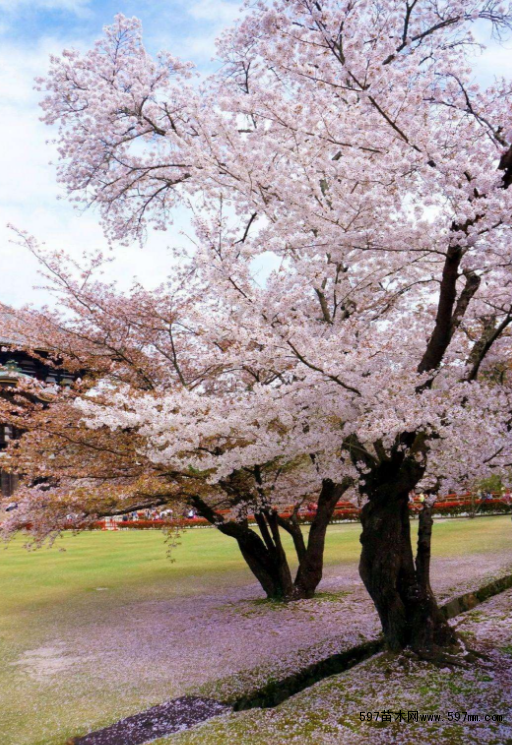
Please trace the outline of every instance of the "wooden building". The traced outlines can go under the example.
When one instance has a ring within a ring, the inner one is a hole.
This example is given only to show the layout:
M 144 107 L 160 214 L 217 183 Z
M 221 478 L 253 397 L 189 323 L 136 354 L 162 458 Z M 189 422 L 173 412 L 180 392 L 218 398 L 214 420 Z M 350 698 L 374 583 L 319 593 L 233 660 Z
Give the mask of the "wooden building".
M 32 377 L 44 382 L 68 385 L 72 383 L 74 377 L 66 371 L 57 369 L 45 363 L 44 359 L 47 355 L 44 349 L 37 350 L 38 360 L 23 350 L 26 341 L 21 334 L 12 331 L 12 316 L 4 306 L 0 311 L 0 387 L 15 386 L 20 375 Z M 2 453 L 11 441 L 21 434 L 9 426 L 0 424 L 0 492 L 2 496 L 11 496 L 15 490 L 17 482 L 16 474 L 10 474 L 1 470 L 1 461 Z

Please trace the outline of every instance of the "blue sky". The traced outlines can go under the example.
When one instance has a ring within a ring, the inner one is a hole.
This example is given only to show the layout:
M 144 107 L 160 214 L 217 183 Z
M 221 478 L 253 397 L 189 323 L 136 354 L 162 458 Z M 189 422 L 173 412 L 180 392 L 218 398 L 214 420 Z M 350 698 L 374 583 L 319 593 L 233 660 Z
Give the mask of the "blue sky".
M 39 43 L 44 39 L 78 40 L 82 43 L 94 40 L 101 32 L 103 26 L 111 22 L 115 14 L 120 12 L 128 16 L 136 15 L 144 23 L 145 37 L 149 49 L 164 46 L 174 49 L 177 54 L 189 50 L 202 65 L 209 62 L 213 52 L 213 39 L 218 31 L 238 15 L 241 0 L 166 0 L 130 0 L 123 2 L 88 0 L 0 0 L 0 32 L 13 44 L 28 47 Z
M 39 284 L 36 262 L 21 249 L 10 244 L 10 236 L 5 226 L 10 223 L 30 232 L 49 245 L 79 253 L 85 249 L 106 246 L 94 212 L 78 214 L 63 200 L 57 200 L 63 190 L 56 184 L 54 167 L 50 163 L 55 151 L 49 140 L 53 133 L 39 121 L 38 93 L 33 90 L 33 78 L 46 73 L 49 53 L 59 54 L 66 47 L 88 48 L 118 12 L 139 17 L 143 22 L 145 43 L 152 53 L 164 48 L 183 58 L 193 60 L 204 72 L 211 68 L 215 36 L 237 17 L 243 0 L 106 0 L 0 0 L 0 172 L 0 302 L 17 306 L 27 302 L 39 304 L 48 297 L 43 291 L 32 289 Z M 147 285 L 156 284 L 169 270 L 168 245 L 184 241 L 179 231 L 188 227 L 184 215 L 178 215 L 175 225 L 166 234 L 152 234 L 143 250 L 135 246 L 118 250 L 112 273 L 125 287 L 135 278 Z M 481 82 L 491 82 L 494 75 L 512 76 L 512 41 L 501 47 L 488 38 L 487 28 L 479 30 L 481 41 L 489 46 L 478 59 L 477 75 Z
M 52 131 L 40 122 L 39 95 L 33 88 L 34 77 L 46 74 L 49 53 L 59 54 L 66 47 L 88 48 L 101 34 L 103 26 L 110 23 L 117 12 L 139 17 L 143 22 L 145 44 L 151 52 L 166 49 L 183 58 L 193 60 L 202 71 L 211 70 L 215 37 L 238 16 L 241 0 L 129 0 L 116 2 L 88 0 L 0 0 L 0 170 L 0 302 L 16 306 L 29 302 L 39 304 L 48 299 L 48 294 L 33 287 L 41 284 L 36 262 L 27 252 L 11 244 L 11 236 L 5 225 L 10 223 L 33 234 L 42 242 L 77 253 L 106 245 L 94 212 L 77 213 L 63 200 L 58 199 L 62 192 L 55 179 L 55 170 L 50 161 L 55 155 L 54 148 L 49 141 Z M 179 230 L 188 228 L 184 215 L 178 215 L 175 225 L 165 234 L 152 234 L 143 252 L 138 246 L 120 249 L 110 273 L 126 287 L 135 278 L 147 285 L 157 284 L 169 270 L 168 245 L 184 242 Z

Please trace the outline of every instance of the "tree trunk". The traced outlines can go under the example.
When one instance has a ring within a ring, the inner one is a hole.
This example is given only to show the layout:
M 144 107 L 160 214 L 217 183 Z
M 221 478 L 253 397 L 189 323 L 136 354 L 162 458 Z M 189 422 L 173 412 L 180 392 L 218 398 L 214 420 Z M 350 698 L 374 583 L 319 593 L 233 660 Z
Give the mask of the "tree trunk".
M 231 524 L 218 526 L 220 531 L 227 535 L 235 537 L 243 557 L 252 572 L 264 590 L 268 598 L 276 599 L 285 597 L 290 591 L 289 587 L 283 585 L 283 570 L 279 565 L 277 557 L 272 554 L 263 543 L 257 533 L 248 527 L 238 531 L 239 526 L 235 523 L 235 530 Z
M 308 537 L 307 546 L 299 560 L 299 566 L 294 584 L 294 593 L 295 597 L 309 598 L 313 597 L 317 587 L 322 578 L 326 532 L 337 503 L 348 487 L 349 483 L 336 484 L 329 480 L 324 480 L 317 505 L 317 510 L 310 527 Z
M 430 653 L 438 647 L 448 647 L 456 644 L 456 636 L 440 611 L 431 589 L 429 576 L 432 518 L 428 506 L 420 516 L 417 557 L 415 563 L 411 541 L 408 502 L 409 487 L 392 489 L 392 483 L 388 482 L 383 489 L 374 490 L 362 511 L 362 551 L 360 565 L 360 575 L 378 611 L 387 647 L 392 651 L 398 651 L 409 646 L 419 652 Z
M 234 538 L 237 542 L 243 557 L 249 568 L 260 584 L 268 598 L 277 599 L 290 598 L 293 593 L 293 585 L 287 559 L 282 545 L 276 545 L 262 512 L 255 516 L 257 523 L 260 528 L 261 536 L 249 526 L 247 520 L 240 521 L 226 520 L 213 509 L 199 496 L 193 496 L 190 501 L 200 516 L 206 519 L 222 533 Z
M 306 546 L 301 526 L 295 515 L 288 519 L 280 517 L 277 511 L 268 509 L 256 514 L 255 519 L 261 535 L 251 528 L 246 521 L 226 520 L 199 497 L 193 497 L 191 501 L 200 516 L 205 518 L 221 532 L 236 539 L 243 557 L 252 572 L 269 598 L 276 599 L 296 600 L 313 597 L 322 576 L 326 532 L 337 503 L 350 484 L 348 480 L 338 485 L 329 480 L 324 480 L 318 500 L 317 512 L 310 527 Z M 285 529 L 292 537 L 299 564 L 295 580 L 292 579 L 289 563 L 281 539 L 279 528 Z
M 278 514 L 276 510 L 270 510 L 266 513 L 266 517 L 271 530 L 274 547 L 274 562 L 277 570 L 283 598 L 291 598 L 293 595 L 293 586 L 292 577 L 286 553 L 283 547 L 279 530 L 278 518 Z

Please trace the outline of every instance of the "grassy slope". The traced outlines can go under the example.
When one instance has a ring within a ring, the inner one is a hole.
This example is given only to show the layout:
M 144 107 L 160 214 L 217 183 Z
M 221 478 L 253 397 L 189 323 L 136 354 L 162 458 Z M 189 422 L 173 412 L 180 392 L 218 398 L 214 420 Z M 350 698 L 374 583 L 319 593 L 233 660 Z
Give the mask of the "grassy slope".
M 251 577 L 241 560 L 235 543 L 212 529 L 187 531 L 174 554 L 176 561 L 169 564 L 162 535 L 154 532 L 87 533 L 77 537 L 66 536 L 61 543 L 66 552 L 54 549 L 27 553 L 20 541 L 11 545 L 0 557 L 0 740 L 3 745 L 55 745 L 94 718 L 96 709 L 117 712 L 117 692 L 97 681 L 82 678 L 79 668 L 71 679 L 68 670 L 61 684 L 57 675 L 51 685 L 29 680 L 15 663 L 23 654 L 44 644 L 50 636 L 57 637 L 60 628 L 72 626 L 78 630 L 99 616 L 108 619 L 109 614 L 119 613 L 127 601 L 145 602 L 206 593 L 250 582 Z M 436 526 L 434 552 L 440 557 L 496 551 L 509 548 L 510 519 L 498 517 L 465 521 L 447 521 Z M 359 525 L 341 525 L 330 528 L 326 554 L 326 564 L 355 563 L 359 552 Z M 48 740 L 48 716 L 51 710 L 51 722 L 68 722 Z M 138 699 L 137 681 L 132 681 L 132 691 L 122 691 L 135 706 Z M 108 588 L 108 592 L 100 592 L 97 588 Z
M 381 654 L 342 674 L 325 679 L 273 709 L 255 709 L 213 719 L 199 727 L 158 740 L 153 745 L 222 745 L 234 743 L 238 745 L 512 745 L 512 714 L 510 703 L 512 692 L 512 628 L 510 621 L 512 590 L 508 590 L 456 619 L 456 624 L 467 645 L 484 653 L 487 658 L 465 668 L 433 665 L 406 654 L 397 657 Z M 408 722 L 408 712 L 418 712 L 419 716 L 438 715 L 441 719 L 435 722 L 424 720 Z M 383 710 L 391 715 L 391 721 L 382 721 Z M 361 721 L 360 713 L 369 715 L 372 721 Z M 478 717 L 479 721 L 465 719 L 465 714 Z M 402 712 L 404 719 L 397 722 L 396 712 Z M 496 721 L 495 715 L 502 715 L 502 721 Z
M 512 736 L 510 705 L 510 684 L 504 689 L 494 672 L 485 669 L 460 670 L 440 669 L 430 664 L 418 662 L 405 655 L 397 660 L 384 653 L 343 674 L 326 679 L 273 709 L 255 709 L 218 718 L 185 732 L 157 740 L 154 745 L 306 745 L 481 745 L 512 745 Z M 500 725 L 491 722 L 469 723 L 447 721 L 448 711 L 480 714 L 503 714 L 505 719 Z M 437 723 L 395 721 L 395 712 L 417 711 L 421 715 L 440 714 L 444 721 Z M 360 712 L 378 712 L 380 717 L 382 711 L 392 712 L 392 722 L 360 721 Z

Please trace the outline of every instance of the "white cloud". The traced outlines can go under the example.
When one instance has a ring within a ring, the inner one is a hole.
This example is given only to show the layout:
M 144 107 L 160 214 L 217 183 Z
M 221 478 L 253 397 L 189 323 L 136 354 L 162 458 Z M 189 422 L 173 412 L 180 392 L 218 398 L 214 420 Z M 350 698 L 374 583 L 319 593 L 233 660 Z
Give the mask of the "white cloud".
M 482 85 L 493 85 L 495 78 L 504 77 L 510 79 L 512 76 L 512 48 L 510 42 L 503 46 L 493 42 L 479 54 L 475 57 L 475 71 L 478 77 L 479 81 Z
M 512 38 L 505 39 L 501 42 L 495 38 L 492 38 L 490 23 L 479 21 L 473 29 L 476 41 L 483 47 L 480 49 L 476 48 L 472 57 L 472 65 L 479 83 L 484 86 L 492 85 L 496 79 L 501 77 L 512 78 Z
M 239 15 L 241 6 L 239 2 L 235 2 L 228 0 L 197 0 L 187 6 L 186 11 L 189 15 L 196 19 L 201 20 L 213 21 L 217 24 L 223 24 L 227 25 L 232 23 Z
M 32 10 L 36 9 L 49 10 L 63 10 L 81 15 L 89 4 L 89 0 L 0 0 L 0 8 L 8 12 L 14 13 L 24 7 L 29 6 Z
M 48 163 L 55 154 L 55 148 L 48 141 L 52 136 L 52 131 L 41 122 L 38 101 L 41 94 L 34 90 L 33 78 L 46 72 L 49 53 L 57 53 L 64 47 L 83 46 L 85 39 L 79 45 L 68 39 L 44 39 L 30 52 L 11 44 L 3 44 L 0 50 L 0 179 L 0 302 L 17 306 L 27 302 L 47 302 L 48 294 L 33 290 L 34 285 L 40 285 L 37 262 L 25 250 L 10 243 L 13 236 L 6 226 L 10 223 L 32 234 L 39 240 L 54 248 L 65 249 L 78 256 L 85 250 L 108 249 L 98 222 L 98 215 L 93 212 L 77 213 L 65 200 L 57 201 L 62 189 L 56 183 L 55 167 Z M 167 248 L 168 244 L 183 243 L 183 238 L 178 233 L 179 227 L 187 228 L 187 221 L 178 214 L 177 225 L 166 233 L 153 234 L 143 250 L 135 246 L 118 249 L 115 262 L 109 269 L 106 279 L 116 279 L 123 287 L 129 285 L 134 278 L 148 286 L 161 282 L 169 272 L 171 264 Z
M 199 66 L 204 68 L 215 55 L 216 51 L 215 41 L 222 31 L 232 25 L 235 20 L 240 16 L 240 11 L 243 6 L 241 0 L 195 0 L 191 3 L 181 2 L 177 7 L 174 3 L 158 6 L 158 23 L 145 24 L 145 39 L 151 43 L 152 48 L 163 49 L 169 49 L 173 54 L 194 62 Z M 181 33 L 177 31 L 174 25 L 177 14 L 187 33 Z

